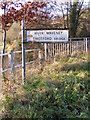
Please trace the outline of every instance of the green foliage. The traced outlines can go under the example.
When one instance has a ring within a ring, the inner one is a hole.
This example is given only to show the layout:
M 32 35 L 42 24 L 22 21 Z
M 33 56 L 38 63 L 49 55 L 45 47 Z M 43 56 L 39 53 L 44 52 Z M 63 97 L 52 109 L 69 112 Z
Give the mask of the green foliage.
M 36 118 L 40 120 L 46 119 L 44 120 L 55 120 L 63 118 L 66 119 L 66 118 L 73 119 L 82 118 L 86 118 L 88 119 L 89 110 L 88 109 L 88 104 L 89 98 L 88 100 L 89 91 L 88 86 L 89 82 L 88 71 L 88 62 L 85 62 L 89 59 L 85 56 L 83 55 L 79 55 L 81 56 L 77 57 L 77 62 L 76 60 L 76 56 L 73 56 L 67 59 L 68 58 L 63 58 L 66 60 L 60 59 L 58 59 L 56 63 L 52 65 L 46 66 L 42 74 L 36 74 L 29 77 L 31 78 L 27 80 L 27 82 L 23 88 L 24 94 L 20 96 L 21 95 L 16 95 L 16 97 L 11 99 L 9 96 L 6 96 L 6 102 L 5 106 L 7 112 L 6 112 L 8 117 L 17 118 L 29 118 L 34 119 Z M 62 63 L 61 69 L 60 67 L 59 69 L 61 61 L 64 61 Z M 75 62 L 75 60 L 76 61 L 76 65 Z M 83 61 L 82 63 L 80 62 Z

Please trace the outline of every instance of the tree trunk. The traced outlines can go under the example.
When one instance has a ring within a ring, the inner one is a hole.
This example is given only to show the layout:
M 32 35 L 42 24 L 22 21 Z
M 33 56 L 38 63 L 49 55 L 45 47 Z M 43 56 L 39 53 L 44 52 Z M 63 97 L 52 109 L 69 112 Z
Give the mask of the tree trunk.
M 6 30 L 4 28 L 4 34 L 3 45 L 3 55 L 5 52 L 5 48 L 6 44 L 5 46 L 6 40 Z
M 69 6 L 67 1 L 67 28 L 69 28 L 68 21 L 69 23 L 68 18 L 68 13 L 69 9 L 68 6 Z
M 3 54 L 5 53 L 5 49 L 6 43 L 5 45 L 6 41 L 6 30 L 4 28 L 4 33 L 3 46 Z M 2 60 L 2 71 L 4 68 L 4 59 L 5 57 L 3 55 Z M 5 76 L 4 71 L 2 75 L 2 76 L 5 82 Z

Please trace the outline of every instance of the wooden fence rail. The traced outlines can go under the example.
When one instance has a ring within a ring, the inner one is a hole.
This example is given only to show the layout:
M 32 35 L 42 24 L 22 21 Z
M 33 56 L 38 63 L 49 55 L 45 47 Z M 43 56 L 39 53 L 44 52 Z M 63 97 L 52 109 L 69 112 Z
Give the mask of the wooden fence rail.
M 37 62 L 39 62 L 41 70 L 43 66 L 43 62 L 44 60 L 47 61 L 49 60 L 51 62 L 56 56 L 69 55 L 70 55 L 70 56 L 76 52 L 80 52 L 79 51 L 83 52 L 87 52 L 88 50 L 88 42 L 90 39 L 90 38 L 71 38 L 70 37 L 69 42 L 63 43 L 44 43 L 44 51 L 43 51 L 39 49 L 25 50 L 26 53 L 32 52 L 39 51 L 37 52 L 38 56 L 35 60 L 29 61 L 24 64 L 28 65 L 26 64 L 31 64 Z M 15 55 L 17 56 L 18 54 L 22 54 L 22 51 L 12 51 L 8 52 L 4 54 L 0 54 L 0 66 L 1 70 L 0 73 L 2 74 L 8 71 L 12 71 L 13 77 L 15 76 L 15 69 L 21 67 L 22 67 L 22 63 L 18 63 L 16 66 L 15 59 Z M 3 60 L 3 55 L 5 58 L 5 55 L 7 59 L 5 63 L 1 60 Z M 7 68 L 3 67 L 5 66 L 1 64 L 3 63 L 7 65 Z
M 4 69 L 2 71 L 2 60 L 1 63 L 1 71 L 2 73 L 12 69 L 17 68 L 22 66 L 22 64 L 19 64 L 15 66 L 14 63 L 14 54 L 18 54 L 23 52 L 21 51 L 17 51 L 13 52 L 11 49 L 11 52 L 8 52 L 4 54 L 0 54 L 1 59 L 1 61 L 3 56 L 7 56 L 8 58 L 10 68 Z M 33 49 L 31 50 L 27 50 L 24 52 L 31 52 L 36 51 L 40 51 L 40 49 Z M 30 64 L 37 61 L 38 60 L 34 60 L 34 61 L 24 63 L 26 64 Z

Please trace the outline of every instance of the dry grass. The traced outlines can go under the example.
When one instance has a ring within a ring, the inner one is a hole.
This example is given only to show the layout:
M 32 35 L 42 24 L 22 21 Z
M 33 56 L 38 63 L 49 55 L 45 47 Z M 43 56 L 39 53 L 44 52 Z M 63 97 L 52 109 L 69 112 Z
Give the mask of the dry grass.
M 43 71 L 39 73 L 39 67 L 38 65 L 34 67 L 33 66 L 35 65 L 28 65 L 26 68 L 27 73 L 26 77 L 27 77 L 25 86 L 22 86 L 20 81 L 15 83 L 12 82 L 14 81 L 10 81 L 10 87 L 8 83 L 7 85 L 8 91 L 6 91 L 6 93 L 8 92 L 7 96 L 5 97 L 4 102 L 6 101 L 6 105 L 5 103 L 6 108 L 3 108 L 4 113 L 10 117 L 15 117 L 36 118 L 35 114 L 36 115 L 37 115 L 39 119 L 42 117 L 51 118 L 51 117 L 55 119 L 58 117 L 64 117 L 75 118 L 76 116 L 80 118 L 87 118 L 88 116 L 88 109 L 87 105 L 88 97 L 87 99 L 88 91 L 88 65 L 87 67 L 88 55 L 86 54 L 82 54 L 78 56 L 75 53 L 75 55 L 71 57 L 67 57 L 57 58 L 53 64 L 48 64 L 44 67 Z M 17 77 L 21 77 L 21 73 L 19 69 L 18 69 L 17 73 Z M 55 113 L 56 110 L 56 115 Z

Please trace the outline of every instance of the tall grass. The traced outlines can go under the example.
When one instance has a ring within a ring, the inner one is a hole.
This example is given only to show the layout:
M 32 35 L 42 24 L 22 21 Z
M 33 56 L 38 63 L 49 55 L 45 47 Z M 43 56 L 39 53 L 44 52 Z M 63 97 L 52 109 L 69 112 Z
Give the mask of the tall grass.
M 88 55 L 86 54 L 82 54 L 78 56 L 75 55 L 71 57 L 57 58 L 54 64 L 50 64 L 46 66 L 42 72 L 43 73 L 38 74 L 38 72 L 34 74 L 30 74 L 25 85 L 23 86 L 19 86 L 19 87 L 16 93 L 12 96 L 8 94 L 9 95 L 6 95 L 4 100 L 3 101 L 4 108 L 3 113 L 4 113 L 3 116 L 5 118 L 13 118 L 11 119 L 18 118 L 29 118 L 34 119 L 36 118 L 40 120 L 46 119 L 44 120 L 58 119 L 62 119 L 60 118 L 67 119 L 65 118 L 78 119 L 76 118 L 84 119 L 84 118 L 88 119 L 89 111 L 88 103 L 89 101 L 88 95 L 90 95 L 89 88 L 88 90 L 89 80 L 89 76 L 90 78 L 88 71 L 89 71 L 88 66 L 89 62 L 88 61 Z

